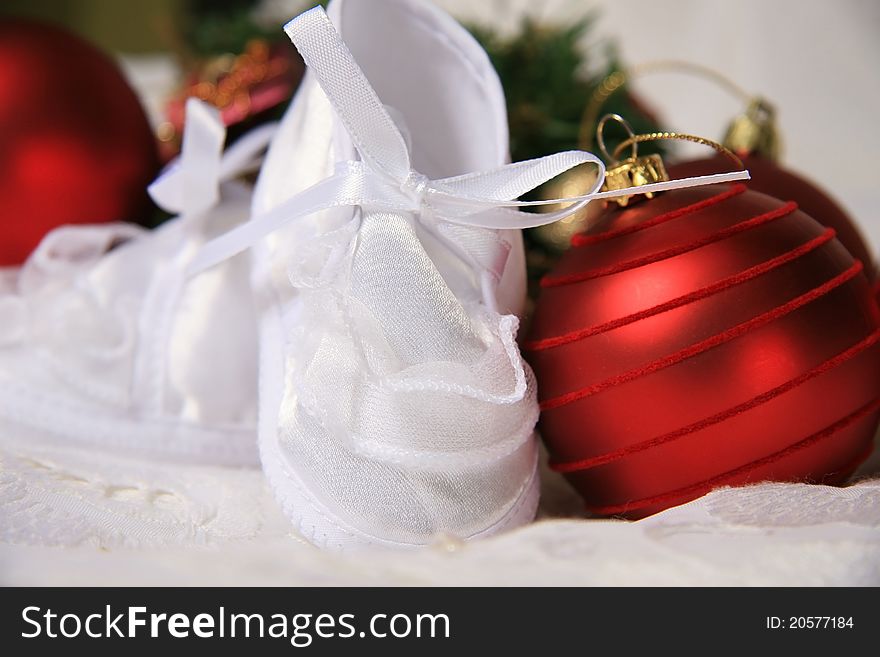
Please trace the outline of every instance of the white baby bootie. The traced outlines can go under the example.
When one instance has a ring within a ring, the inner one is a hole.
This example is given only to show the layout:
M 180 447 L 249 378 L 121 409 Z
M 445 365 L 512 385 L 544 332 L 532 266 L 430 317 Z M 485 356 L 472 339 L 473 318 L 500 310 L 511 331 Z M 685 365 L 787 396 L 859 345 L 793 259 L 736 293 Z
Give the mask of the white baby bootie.
M 302 534 L 318 545 L 337 548 L 370 543 L 412 547 L 431 542 L 440 531 L 467 539 L 532 520 L 537 505 L 536 448 L 532 435 L 537 416 L 533 378 L 521 361 L 515 342 L 518 312 L 524 299 L 525 273 L 521 238 L 517 231 L 493 231 L 446 223 L 441 212 L 429 217 L 417 204 L 411 208 L 372 207 L 366 175 L 361 206 L 330 211 L 311 220 L 320 226 L 308 242 L 284 229 L 258 250 L 256 280 L 272 307 L 263 309 L 261 450 L 265 472 L 282 506 Z M 484 52 L 456 22 L 426 3 L 398 0 L 387 2 L 338 0 L 328 9 L 352 54 L 320 11 L 294 20 L 287 30 L 312 70 L 271 149 L 255 198 L 254 211 L 263 214 L 298 191 L 290 182 L 301 174 L 297 161 L 314 163 L 311 183 L 334 173 L 337 167 L 362 167 L 403 183 L 412 168 L 436 179 L 498 167 L 505 162 L 508 147 L 504 99 L 500 84 Z M 420 194 L 426 181 L 410 178 L 405 193 Z
M 182 156 L 150 189 L 159 204 L 181 215 L 152 232 L 127 224 L 61 227 L 48 235 L 0 294 L 0 443 L 6 446 L 37 441 L 94 448 L 182 462 L 233 465 L 256 463 L 257 328 L 248 276 L 249 256 L 239 256 L 193 281 L 184 274 L 195 253 L 208 240 L 249 218 L 252 188 L 232 178 L 253 168 L 275 129 L 272 125 L 244 136 L 223 155 L 225 130 L 216 110 L 193 99 L 188 104 Z
M 261 320 L 260 448 L 264 470 L 280 504 L 300 533 L 317 545 L 338 549 L 371 544 L 406 547 L 428 544 L 441 532 L 468 539 L 523 524 L 533 518 L 538 500 L 537 451 L 533 433 L 538 414 L 533 377 L 514 342 L 526 287 L 519 212 L 499 207 L 570 167 L 597 159 L 586 153 L 567 153 L 540 161 L 503 167 L 508 150 L 505 105 L 500 83 L 484 51 L 455 21 L 428 3 L 411 0 L 334 0 L 326 13 L 316 7 L 285 27 L 310 69 L 272 144 L 255 191 L 254 220 L 208 244 L 192 266 L 194 274 L 248 247 L 255 246 L 253 278 Z

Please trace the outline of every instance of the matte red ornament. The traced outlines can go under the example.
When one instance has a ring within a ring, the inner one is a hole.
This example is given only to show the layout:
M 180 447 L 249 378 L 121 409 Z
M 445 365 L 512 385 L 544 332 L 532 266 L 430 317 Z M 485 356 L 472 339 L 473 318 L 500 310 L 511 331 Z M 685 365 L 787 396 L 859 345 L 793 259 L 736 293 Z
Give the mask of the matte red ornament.
M 789 199 L 797 202 L 800 209 L 824 225 L 835 229 L 839 241 L 849 250 L 852 255 L 863 263 L 866 275 L 871 282 L 876 279 L 876 267 L 870 250 L 856 223 L 836 201 L 809 180 L 783 167 L 772 158 L 755 153 L 739 154 L 744 165 L 750 172 L 751 180 L 746 183 L 749 188 L 781 199 Z M 710 174 L 729 169 L 729 162 L 723 154 L 717 154 L 713 157 L 686 161 L 667 167 L 670 178 L 675 179 Z
M 0 140 L 0 231 L 0 267 L 21 263 L 49 230 L 63 224 L 108 222 L 139 218 L 146 205 L 146 188 L 158 170 L 157 146 L 141 104 L 114 62 L 91 45 L 61 29 L 41 23 L 15 19 L 0 19 Z
M 540 431 L 550 451 L 552 467 L 564 473 L 595 513 L 640 518 L 696 498 L 716 487 L 770 480 L 841 484 L 869 454 L 880 414 L 880 314 L 861 264 L 836 240 L 834 229 L 820 225 L 791 202 L 784 202 L 737 184 L 675 190 L 621 209 L 614 204 L 588 232 L 575 236 L 572 247 L 543 281 L 530 336 L 523 348 L 538 377 L 541 410 Z

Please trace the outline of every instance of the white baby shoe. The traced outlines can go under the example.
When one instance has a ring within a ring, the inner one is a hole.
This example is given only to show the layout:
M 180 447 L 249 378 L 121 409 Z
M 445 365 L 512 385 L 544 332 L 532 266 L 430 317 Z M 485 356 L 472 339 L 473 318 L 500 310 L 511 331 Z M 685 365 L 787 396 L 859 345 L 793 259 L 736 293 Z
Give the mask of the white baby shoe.
M 249 281 L 249 256 L 238 256 L 195 280 L 186 280 L 185 269 L 204 242 L 249 218 L 252 188 L 232 178 L 253 167 L 276 127 L 271 125 L 248 134 L 223 154 L 225 131 L 217 111 L 194 99 L 188 103 L 183 151 L 179 161 L 150 188 L 158 203 L 181 215 L 152 232 L 127 224 L 62 227 L 50 233 L 0 293 L 0 436 L 8 448 L 10 442 L 60 441 L 67 447 L 78 444 L 179 461 L 221 464 L 256 464 L 257 327 Z
M 468 539 L 531 521 L 537 506 L 536 447 L 532 434 L 538 413 L 530 370 L 522 364 L 515 342 L 517 319 L 525 291 L 524 259 L 520 234 L 457 226 L 425 213 L 370 206 L 366 189 L 361 205 L 324 213 L 311 244 L 302 242 L 299 228 L 279 231 L 256 252 L 256 283 L 263 292 L 262 371 L 260 444 L 264 470 L 283 509 L 305 537 L 318 545 L 337 548 L 370 543 L 413 547 L 430 542 L 441 532 Z M 355 60 L 351 59 L 329 22 L 318 12 L 293 21 L 287 30 L 312 70 L 283 122 L 258 182 L 253 211 L 263 214 L 349 161 L 381 167 L 371 156 L 402 165 L 395 173 L 405 179 L 411 167 L 435 179 L 498 167 L 507 158 L 507 129 L 503 90 L 484 52 L 456 22 L 427 3 L 399 0 L 367 1 L 335 0 L 328 10 Z M 358 79 L 346 70 L 356 60 L 367 77 Z M 368 85 L 390 109 L 386 115 Z M 412 142 L 407 148 L 397 130 Z
M 470 540 L 532 520 L 538 500 L 537 451 L 533 433 L 538 414 L 533 377 L 514 342 L 526 287 L 520 228 L 536 218 L 507 208 L 518 196 L 579 163 L 598 162 L 591 154 L 573 152 L 504 167 L 508 150 L 505 106 L 500 83 L 485 53 L 462 27 L 430 4 L 415 0 L 334 0 L 326 13 L 318 7 L 291 21 L 285 28 L 306 61 L 308 72 L 272 144 L 256 188 L 253 220 L 207 245 L 192 267 L 194 274 L 248 247 L 255 246 L 253 280 L 261 321 L 259 442 L 264 470 L 280 504 L 303 536 L 319 546 L 340 549 L 372 544 L 401 547 L 425 546 L 442 533 Z

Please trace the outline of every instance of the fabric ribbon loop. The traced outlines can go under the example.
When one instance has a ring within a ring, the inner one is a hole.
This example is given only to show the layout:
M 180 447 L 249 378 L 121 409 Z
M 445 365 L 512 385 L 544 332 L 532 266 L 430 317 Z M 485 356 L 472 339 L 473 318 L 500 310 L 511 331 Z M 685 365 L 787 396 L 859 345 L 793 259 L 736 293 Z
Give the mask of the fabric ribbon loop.
M 249 132 L 224 152 L 226 129 L 218 109 L 194 97 L 187 100 L 185 124 L 181 154 L 148 188 L 150 195 L 160 207 L 175 214 L 190 215 L 201 213 L 214 206 L 220 200 L 220 184 L 258 167 L 260 153 L 267 147 L 277 129 L 277 123 L 267 124 Z

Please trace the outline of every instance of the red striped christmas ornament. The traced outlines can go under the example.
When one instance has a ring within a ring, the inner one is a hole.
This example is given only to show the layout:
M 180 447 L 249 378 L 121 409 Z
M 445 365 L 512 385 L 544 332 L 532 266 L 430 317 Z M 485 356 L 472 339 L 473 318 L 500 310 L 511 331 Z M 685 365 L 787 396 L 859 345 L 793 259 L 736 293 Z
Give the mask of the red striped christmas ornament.
M 595 514 L 641 518 L 694 499 L 719 486 L 736 486 L 768 480 L 839 484 L 846 480 L 870 453 L 880 414 L 880 314 L 859 260 L 853 258 L 836 238 L 834 229 L 821 224 L 790 203 L 735 184 L 674 190 L 625 207 L 610 205 L 591 229 L 572 238 L 572 247 L 544 279 L 525 352 L 537 375 L 541 409 L 540 431 L 551 455 L 551 467 L 565 475 Z

